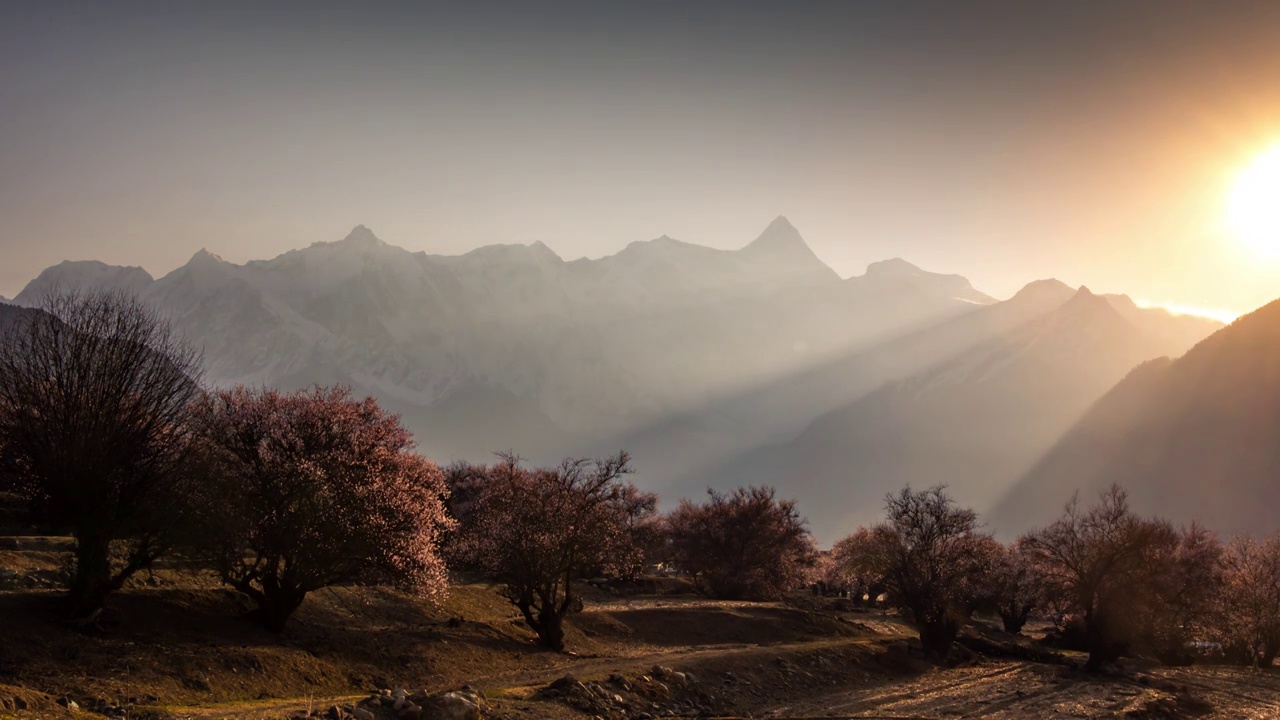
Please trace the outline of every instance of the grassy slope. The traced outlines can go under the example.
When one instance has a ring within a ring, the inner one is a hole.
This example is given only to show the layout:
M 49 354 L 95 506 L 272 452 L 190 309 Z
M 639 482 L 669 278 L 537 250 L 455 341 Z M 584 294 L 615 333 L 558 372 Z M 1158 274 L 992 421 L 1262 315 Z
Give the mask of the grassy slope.
M 339 588 L 312 594 L 283 636 L 272 635 L 240 619 L 247 606 L 233 593 L 185 576 L 160 572 L 112 598 L 103 631 L 87 633 L 59 623 L 56 592 L 27 589 L 0 591 L 0 698 L 35 693 L 26 700 L 54 713 L 53 699 L 71 697 L 87 710 L 114 706 L 156 714 L 272 716 L 287 707 L 325 706 L 336 697 L 360 694 L 379 687 L 447 689 L 470 683 L 519 707 L 527 705 L 532 690 L 571 669 L 581 678 L 603 677 L 614 671 L 641 673 L 657 662 L 698 672 L 759 674 L 759 686 L 766 686 L 778 657 L 810 658 L 823 654 L 874 654 L 885 637 L 834 616 L 776 604 L 717 603 L 686 596 L 639 596 L 627 599 L 595 591 L 585 612 L 570 619 L 568 644 L 573 656 L 538 650 L 518 614 L 493 588 L 479 584 L 456 585 L 439 605 L 430 605 L 388 589 Z M 10 550 L 0 561 L 37 573 L 55 556 Z M 752 700 L 750 691 L 741 698 L 723 697 L 724 706 Z M 550 717 L 562 711 L 541 708 L 534 715 Z M 813 683 L 833 682 L 825 676 Z

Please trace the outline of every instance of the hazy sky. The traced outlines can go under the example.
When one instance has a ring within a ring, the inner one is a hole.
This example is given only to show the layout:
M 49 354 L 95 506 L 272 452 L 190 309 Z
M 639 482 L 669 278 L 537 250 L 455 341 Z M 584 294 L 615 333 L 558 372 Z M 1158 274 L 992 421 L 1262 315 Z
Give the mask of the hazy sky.
M 744 245 L 777 214 L 787 214 L 819 255 L 845 276 L 885 257 L 901 256 L 929 269 L 963 273 L 986 291 L 1005 296 L 1028 280 L 1050 276 L 1151 300 L 1248 310 L 1280 295 L 1280 261 L 1246 251 L 1222 226 L 1224 198 L 1232 178 L 1251 156 L 1280 141 L 1280 2 L 1101 1 L 750 3 L 743 2 L 413 3 L 41 2 L 0 4 L 0 294 L 11 296 L 41 269 L 63 259 L 93 258 L 167 273 L 202 246 L 238 262 L 341 236 L 358 223 L 407 248 L 454 254 L 486 243 L 544 241 L 565 258 L 610 254 L 629 242 L 664 235 L 721 247 Z

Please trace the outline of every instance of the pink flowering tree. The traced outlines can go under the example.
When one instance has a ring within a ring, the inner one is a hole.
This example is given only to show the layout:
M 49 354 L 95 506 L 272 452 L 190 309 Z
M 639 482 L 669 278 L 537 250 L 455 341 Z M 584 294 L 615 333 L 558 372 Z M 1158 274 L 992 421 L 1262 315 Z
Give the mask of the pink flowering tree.
M 442 473 L 434 464 L 413 452 L 413 438 L 394 415 L 387 415 L 372 398 L 357 400 L 345 388 L 315 388 L 290 394 L 241 387 L 211 393 L 196 404 L 195 416 L 208 471 L 190 485 L 190 507 L 199 544 L 224 582 L 252 599 L 258 607 L 252 615 L 267 628 L 278 633 L 309 592 L 332 585 L 389 582 L 427 597 L 442 590 L 447 579 L 438 547 L 439 536 L 453 525 L 443 506 L 445 488 Z
M 1280 652 L 1280 533 L 1262 540 L 1246 536 L 1238 536 L 1227 546 L 1223 555 L 1223 582 L 1216 615 L 1217 634 L 1231 657 L 1243 663 L 1269 667 Z
M 832 567 L 830 571 L 830 582 L 837 587 L 848 591 L 855 604 L 868 603 L 874 605 L 877 599 L 886 589 L 885 578 L 892 560 L 889 547 L 875 531 L 861 526 L 857 531 L 836 542 L 831 551 Z
M 773 487 L 739 488 L 727 495 L 712 491 L 702 505 L 683 500 L 667 519 L 670 549 L 678 566 L 694 574 L 701 588 L 716 598 L 776 600 L 785 592 L 804 585 L 817 565 L 818 552 L 804 520 L 798 513 L 794 500 L 779 500 Z
M 470 565 L 490 575 L 504 586 L 505 595 L 521 612 L 528 626 L 537 634 L 539 644 L 557 651 L 564 649 L 564 618 L 582 605 L 572 586 L 575 580 L 598 571 L 619 575 L 634 573 L 644 559 L 635 531 L 654 510 L 654 497 L 639 502 L 645 496 L 621 478 L 631 472 L 629 456 L 624 452 L 604 460 L 568 459 L 555 468 L 530 469 L 523 466 L 517 456 L 505 454 L 500 462 L 486 468 L 468 512 L 468 519 L 456 538 L 455 552 Z

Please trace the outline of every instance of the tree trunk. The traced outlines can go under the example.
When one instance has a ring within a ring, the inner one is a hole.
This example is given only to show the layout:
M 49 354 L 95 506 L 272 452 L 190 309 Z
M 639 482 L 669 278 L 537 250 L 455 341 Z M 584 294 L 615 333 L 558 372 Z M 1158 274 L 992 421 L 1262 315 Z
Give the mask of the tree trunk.
M 291 588 L 282 588 L 262 593 L 257 599 L 258 607 L 248 615 L 251 619 L 260 624 L 267 630 L 277 634 L 283 632 L 289 618 L 300 606 L 305 598 L 306 592 L 302 590 Z
M 101 608 L 111 588 L 110 540 L 96 533 L 86 533 L 76 537 L 75 560 L 75 572 L 71 583 L 69 597 L 69 615 L 73 618 L 82 618 L 87 617 Z
M 563 615 L 556 611 L 554 607 L 543 608 L 539 614 L 539 626 L 537 630 L 539 644 L 558 653 L 564 650 Z
M 1089 656 L 1084 669 L 1091 671 L 1098 671 L 1105 665 L 1118 659 L 1122 653 L 1122 644 L 1116 641 L 1113 637 L 1107 613 L 1099 611 L 1086 614 L 1086 628 Z
M 920 624 L 919 634 L 923 651 L 928 658 L 941 663 L 946 660 L 950 649 L 958 633 L 958 624 L 950 620 L 942 620 Z
M 1265 668 L 1271 667 L 1275 659 L 1280 652 L 1280 638 L 1269 638 L 1263 643 L 1261 656 L 1259 660 L 1259 666 Z
M 1025 625 L 1030 613 L 1030 606 L 1011 603 L 1011 604 L 1001 609 L 1000 614 L 1005 631 L 1011 634 L 1019 634 L 1021 630 Z

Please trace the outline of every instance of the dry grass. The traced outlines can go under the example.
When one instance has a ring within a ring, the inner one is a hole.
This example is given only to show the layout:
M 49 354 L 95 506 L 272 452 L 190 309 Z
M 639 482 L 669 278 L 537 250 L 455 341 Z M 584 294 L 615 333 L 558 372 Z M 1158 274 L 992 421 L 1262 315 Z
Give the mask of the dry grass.
M 542 685 L 570 669 L 584 677 L 619 671 L 643 671 L 656 662 L 678 662 L 714 673 L 737 652 L 752 668 L 778 655 L 806 650 L 810 645 L 867 636 L 867 631 L 833 616 L 774 604 L 709 602 L 693 596 L 651 595 L 624 597 L 586 587 L 588 611 L 572 617 L 568 625 L 569 655 L 540 650 L 514 608 L 490 586 L 473 582 L 453 586 L 447 598 L 435 606 L 386 588 L 338 588 L 312 593 L 283 635 L 273 635 L 241 619 L 248 607 L 241 598 L 210 581 L 167 570 L 144 576 L 111 599 L 100 631 L 87 633 L 60 623 L 57 592 L 27 590 L 0 592 L 0 681 L 34 694 L 50 712 L 58 712 L 52 700 L 71 696 L 87 711 L 123 707 L 135 713 L 255 717 L 270 717 L 309 702 L 320 704 L 380 687 L 448 689 L 468 683 L 513 700 L 517 716 L 523 699 L 514 689 Z M 0 562 L 26 573 L 42 572 L 61 563 L 59 553 L 43 550 L 4 550 Z M 682 584 L 663 581 L 641 585 L 631 590 L 680 590 Z M 758 657 L 751 654 L 763 647 L 778 650 Z

